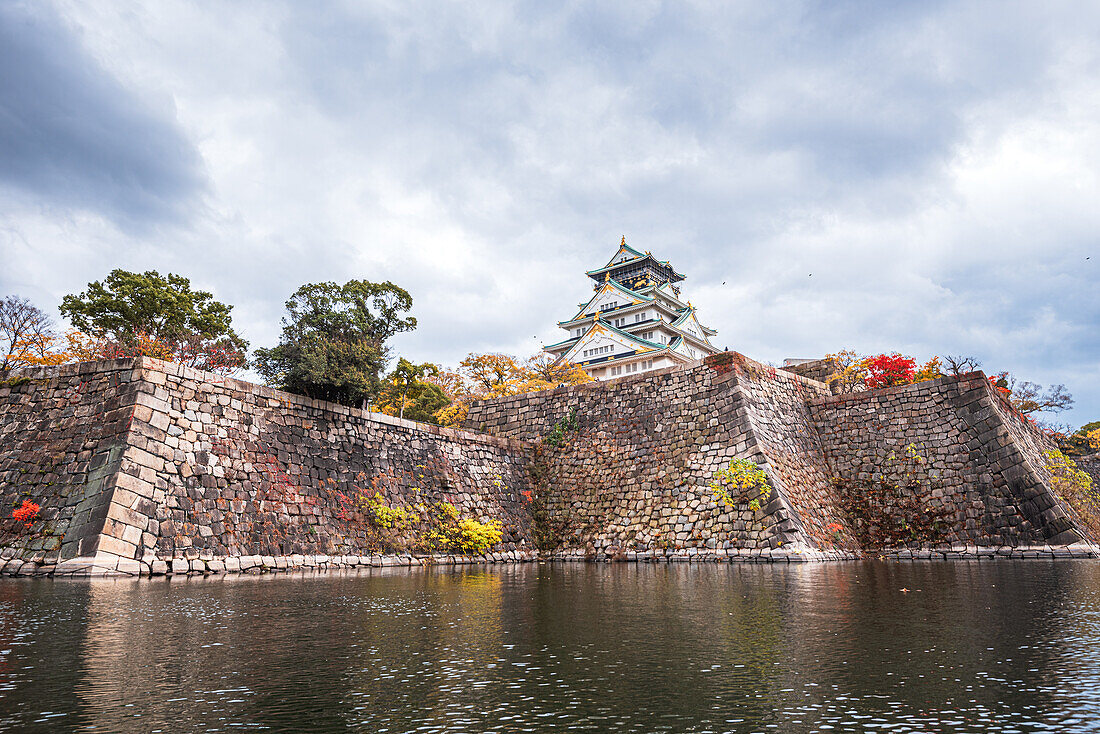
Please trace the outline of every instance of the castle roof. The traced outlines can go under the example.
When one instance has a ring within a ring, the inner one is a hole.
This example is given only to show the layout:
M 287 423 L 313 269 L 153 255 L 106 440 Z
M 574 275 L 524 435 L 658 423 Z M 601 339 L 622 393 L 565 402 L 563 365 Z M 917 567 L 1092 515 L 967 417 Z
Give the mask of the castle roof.
M 576 315 L 568 321 L 574 321 L 584 316 L 586 311 L 590 308 L 593 303 L 610 290 L 614 290 L 635 301 L 632 305 L 651 302 L 655 299 L 653 296 L 643 294 L 629 288 L 608 276 L 606 276 L 602 285 L 598 287 L 594 295 L 586 302 L 580 305 L 580 309 Z M 558 322 L 561 323 L 570 323 L 568 322 Z
M 690 319 L 694 320 L 696 324 L 705 336 L 711 336 L 717 334 L 717 330 L 705 326 L 701 323 L 698 320 L 695 308 L 689 304 L 688 308 L 682 314 L 671 326 L 680 327 Z
M 617 337 L 624 346 L 632 346 L 636 348 L 628 354 L 619 353 L 608 357 L 621 358 L 634 355 L 639 353 L 660 352 L 670 349 L 673 345 L 664 345 L 653 342 L 614 326 L 601 318 L 595 321 L 582 336 L 569 339 L 554 345 L 549 345 L 544 349 L 553 350 L 563 349 L 562 358 L 566 358 L 571 355 L 583 350 L 585 343 L 590 341 L 601 332 L 605 332 L 609 335 Z M 606 357 L 592 360 L 569 360 L 584 364 L 589 364 L 607 359 Z
M 627 245 L 624 236 L 618 250 L 604 266 L 595 270 L 586 271 L 587 275 L 595 280 L 599 280 L 607 274 L 615 275 L 619 271 L 639 271 L 644 270 L 658 276 L 661 282 L 677 282 L 685 279 L 685 276 L 677 272 L 668 261 L 659 261 L 648 252 L 642 253 Z

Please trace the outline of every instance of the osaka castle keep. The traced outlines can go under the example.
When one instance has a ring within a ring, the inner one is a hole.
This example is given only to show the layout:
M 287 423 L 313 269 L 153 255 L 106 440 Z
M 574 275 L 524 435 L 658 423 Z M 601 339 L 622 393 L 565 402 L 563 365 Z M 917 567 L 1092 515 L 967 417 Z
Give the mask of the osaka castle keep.
M 593 297 L 579 305 L 579 310 L 570 320 L 558 322 L 558 326 L 568 333 L 567 339 L 543 348 L 559 359 L 581 365 L 594 379 L 607 378 L 693 362 L 719 351 L 709 340 L 718 332 L 701 324 L 691 303 L 682 297 L 678 283 L 685 279 L 666 261 L 659 261 L 648 252 L 640 252 L 627 245 L 624 236 L 617 251 L 605 266 L 586 273 L 595 283 Z

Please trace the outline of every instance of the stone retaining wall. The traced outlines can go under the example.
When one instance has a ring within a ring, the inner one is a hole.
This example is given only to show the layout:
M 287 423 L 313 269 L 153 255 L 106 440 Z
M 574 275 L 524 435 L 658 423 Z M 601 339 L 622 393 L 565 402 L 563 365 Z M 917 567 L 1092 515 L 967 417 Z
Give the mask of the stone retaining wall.
M 664 550 L 739 551 L 788 545 L 804 550 L 843 552 L 858 548 L 848 514 L 833 480 L 869 478 L 913 444 L 935 476 L 919 504 L 944 509 L 948 516 L 942 543 L 998 548 L 1095 541 L 1088 528 L 1097 521 L 1065 503 L 1052 491 L 1044 469 L 1045 436 L 1000 399 L 981 373 L 835 397 L 823 383 L 757 363 L 737 353 L 723 353 L 696 367 L 672 369 L 610 381 L 474 403 L 466 424 L 501 436 L 538 440 L 575 409 L 580 430 L 560 447 L 543 447 L 549 516 L 567 529 L 559 551 L 593 558 Z M 708 485 L 714 473 L 732 458 L 750 459 L 767 472 L 774 492 L 760 512 L 747 511 L 748 496 L 739 497 L 735 508 L 720 506 Z
M 130 360 L 21 371 L 8 385 L 0 386 L 0 547 L 17 550 L 28 557 L 62 554 L 66 557 L 95 554 L 108 512 L 112 477 L 117 473 L 126 444 L 135 398 Z M 42 506 L 36 532 L 28 533 L 10 514 L 26 499 Z
M 979 372 L 957 378 L 949 377 L 910 385 L 813 400 L 808 404 L 826 455 L 837 477 L 865 480 L 889 471 L 901 461 L 910 446 L 926 463 L 931 481 L 923 485 L 930 491 L 921 503 L 950 513 L 946 542 L 993 546 L 1047 543 L 1062 544 L 1085 540 L 1082 528 L 1070 519 L 1067 507 L 1051 490 L 1042 473 L 1042 451 L 1048 448 L 1043 435 L 994 395 L 987 379 Z
M 826 385 L 762 365 L 736 353 L 722 353 L 694 367 L 668 369 L 615 380 L 481 402 L 472 405 L 466 424 L 506 437 L 537 440 L 549 434 L 554 425 L 575 412 L 578 430 L 559 447 L 543 446 L 539 455 L 550 525 L 557 527 L 560 550 L 596 557 L 697 548 L 702 552 L 789 548 L 802 552 L 836 548 L 835 537 L 824 529 L 837 513 L 829 486 L 829 471 L 806 406 L 807 400 L 830 394 Z M 716 473 L 737 458 L 751 459 L 768 474 L 772 492 L 759 511 L 748 506 L 759 494 L 753 491 L 739 493 L 732 507 L 717 499 L 712 485 Z
M 891 550 L 887 557 L 1059 557 L 1095 553 L 1093 545 L 1057 548 L 1093 538 L 1097 519 L 1058 498 L 1045 471 L 1045 437 L 996 396 L 981 373 L 847 396 L 831 396 L 823 383 L 754 362 L 737 353 L 722 353 L 699 364 L 472 405 L 467 425 L 495 435 L 433 427 L 316 401 L 146 358 L 24 371 L 18 384 L 0 388 L 0 492 L 4 521 L 0 550 L 3 574 L 199 573 L 466 562 L 514 562 L 534 559 L 537 539 L 546 558 L 654 561 L 768 561 L 835 560 L 859 556 L 860 549 L 834 481 L 868 476 L 890 455 L 914 444 L 938 477 L 921 501 L 944 509 L 950 517 L 943 547 Z M 490 555 L 477 558 L 425 555 L 415 527 L 381 537 L 354 497 L 376 497 L 389 507 L 424 507 L 450 501 L 464 517 L 501 522 L 505 539 Z M 735 491 L 728 506 L 711 487 L 716 473 L 734 459 L 749 459 L 767 473 L 769 488 L 760 510 L 749 506 L 757 490 Z M 41 517 L 28 533 L 9 514 L 24 497 L 42 504 Z M 556 424 L 573 423 L 555 446 L 544 440 Z
M 451 502 L 463 516 L 503 524 L 502 553 L 531 548 L 530 523 L 520 493 L 528 487 L 525 445 L 516 442 L 371 414 L 145 358 L 126 362 L 97 363 L 29 372 L 30 381 L 0 393 L 4 434 L 18 437 L 0 451 L 4 495 L 27 492 L 43 505 L 43 523 L 36 523 L 32 539 L 6 544 L 19 550 L 20 559 L 47 565 L 80 557 L 72 566 L 105 565 L 151 569 L 154 562 L 203 561 L 254 556 L 280 557 L 378 554 L 378 538 L 353 498 L 379 495 L 388 507 Z M 91 517 L 102 524 L 92 546 L 80 544 L 95 527 L 76 524 L 67 517 L 83 518 L 76 496 L 96 509 Z M 65 474 L 47 473 L 57 453 L 64 453 Z M 28 468 L 40 467 L 35 485 L 21 479 Z M 404 540 L 412 543 L 413 526 Z M 64 425 L 75 416 L 77 426 Z

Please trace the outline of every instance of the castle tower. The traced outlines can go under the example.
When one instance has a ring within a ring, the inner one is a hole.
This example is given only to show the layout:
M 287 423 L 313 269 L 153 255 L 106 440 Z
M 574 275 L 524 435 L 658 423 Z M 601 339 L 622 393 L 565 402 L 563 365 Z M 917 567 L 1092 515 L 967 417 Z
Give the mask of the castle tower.
M 627 245 L 624 236 L 616 253 L 603 267 L 586 272 L 594 283 L 595 293 L 572 318 L 558 324 L 569 336 L 563 341 L 543 348 L 560 359 L 580 364 L 593 378 L 603 379 L 692 362 L 719 351 L 709 340 L 717 332 L 701 324 L 691 303 L 682 297 L 679 284 L 685 278 L 666 261 L 659 261 L 648 252 L 642 253 Z

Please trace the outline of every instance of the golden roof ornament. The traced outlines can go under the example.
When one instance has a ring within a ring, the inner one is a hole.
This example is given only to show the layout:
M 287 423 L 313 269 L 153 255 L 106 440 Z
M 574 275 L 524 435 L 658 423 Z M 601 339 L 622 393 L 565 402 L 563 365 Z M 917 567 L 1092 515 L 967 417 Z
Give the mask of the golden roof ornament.
M 625 235 L 623 235 L 621 239 L 621 247 L 625 247 L 626 245 L 625 239 Z

